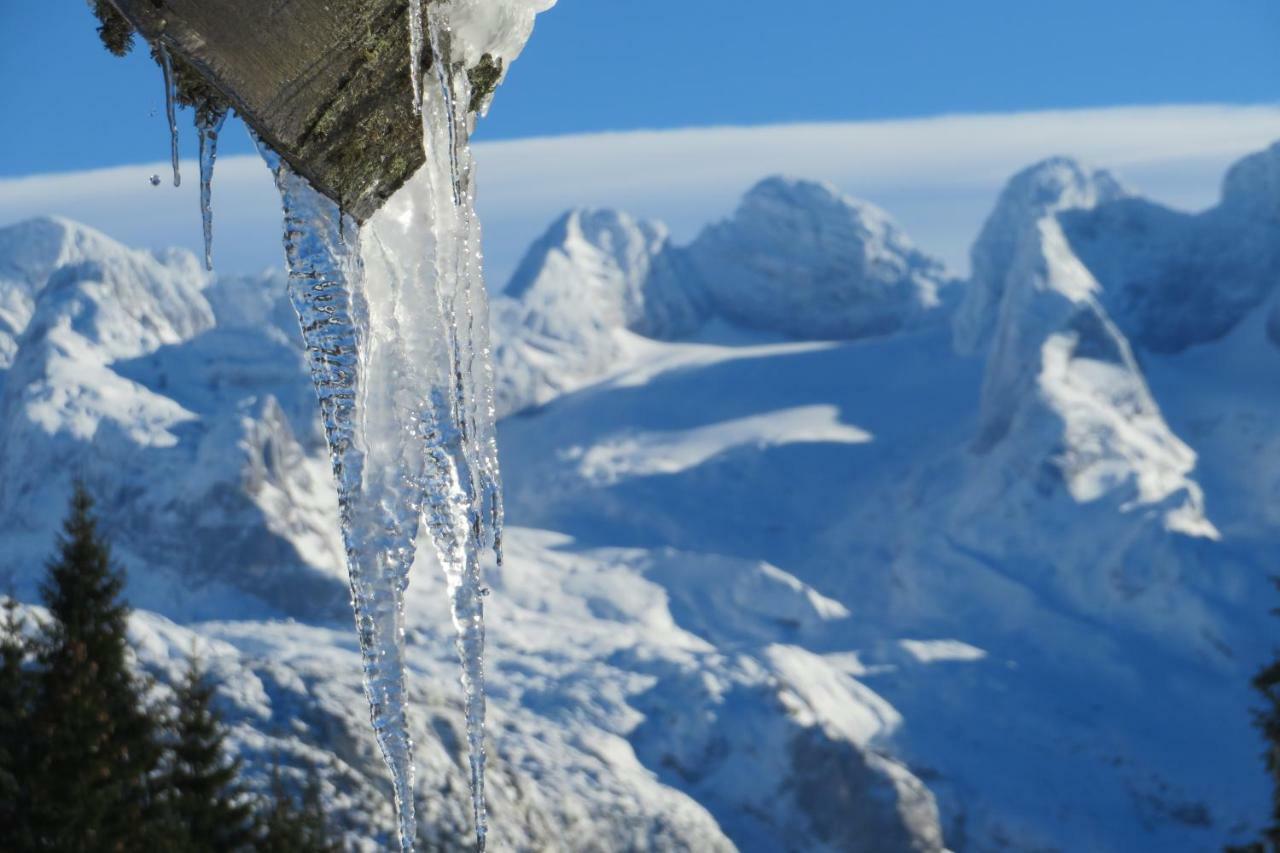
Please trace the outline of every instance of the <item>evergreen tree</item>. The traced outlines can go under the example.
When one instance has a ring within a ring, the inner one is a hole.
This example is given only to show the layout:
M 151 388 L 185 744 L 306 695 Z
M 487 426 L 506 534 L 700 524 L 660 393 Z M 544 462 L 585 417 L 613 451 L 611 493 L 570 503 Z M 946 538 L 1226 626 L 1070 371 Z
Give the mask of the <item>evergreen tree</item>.
M 11 846 L 17 848 L 30 846 L 29 827 L 26 820 L 28 784 L 28 746 L 30 739 L 30 719 L 33 677 L 25 666 L 32 646 L 25 636 L 25 623 L 18 611 L 16 599 L 11 595 L 5 598 L 0 625 L 0 837 L 11 839 Z
M 220 853 L 249 849 L 253 840 L 253 811 L 239 780 L 241 765 L 238 759 L 229 758 L 225 746 L 225 731 L 213 704 L 215 692 L 194 653 L 189 659 L 186 673 L 176 692 L 176 712 L 174 717 L 172 753 L 166 778 L 171 808 L 184 827 L 189 849 L 195 853 Z
M 1272 780 L 1272 809 L 1270 825 L 1263 830 L 1263 841 L 1227 848 L 1230 853 L 1280 853 L 1280 658 L 1263 667 L 1253 679 L 1252 685 L 1264 697 L 1265 707 L 1255 713 L 1255 724 L 1261 732 L 1266 746 L 1263 756 L 1266 769 Z M 1276 582 L 1280 587 L 1280 578 Z M 1273 612 L 1280 614 L 1279 610 Z
M 1256 713 L 1255 720 L 1266 743 L 1264 758 L 1266 768 L 1273 782 L 1271 823 L 1263 832 L 1263 843 L 1240 849 L 1261 852 L 1280 853 L 1280 659 L 1264 667 L 1253 679 L 1253 686 L 1265 697 L 1265 707 Z
M 155 779 L 162 753 L 156 716 L 144 703 L 144 687 L 129 669 L 127 634 L 128 607 L 121 597 L 125 575 L 111 560 L 109 548 L 98 534 L 89 494 L 77 483 L 55 557 L 49 564 L 41 592 L 52 619 L 42 628 L 38 643 L 36 685 L 31 722 L 30 820 L 38 850 L 114 851 L 172 849 L 172 828 Z
M 312 767 L 299 804 L 285 787 L 277 765 L 273 772 L 271 797 L 262 816 L 263 834 L 258 850 L 262 853 L 337 853 L 342 849 L 330 836 L 328 817 L 323 805 L 318 776 Z

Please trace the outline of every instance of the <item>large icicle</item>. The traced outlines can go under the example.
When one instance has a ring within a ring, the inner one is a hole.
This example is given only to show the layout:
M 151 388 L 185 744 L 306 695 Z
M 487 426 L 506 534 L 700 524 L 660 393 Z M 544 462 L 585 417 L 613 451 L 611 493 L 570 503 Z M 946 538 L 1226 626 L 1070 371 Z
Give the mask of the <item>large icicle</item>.
M 411 851 L 415 835 L 412 748 L 407 721 L 403 602 L 422 524 L 446 578 L 461 661 L 477 846 L 483 851 L 488 833 L 484 791 L 484 639 L 482 558 L 489 547 L 501 558 L 502 510 L 480 230 L 474 207 L 474 169 L 469 144 L 473 121 L 468 73 L 485 56 L 500 66 L 514 58 L 530 34 L 535 13 L 549 7 L 554 0 L 436 0 L 428 6 L 412 1 L 410 49 L 416 105 L 420 108 L 426 162 L 419 172 L 360 228 L 264 147 L 284 201 L 291 295 L 302 325 L 331 452 L 372 721 L 393 779 L 402 849 Z M 428 36 L 436 86 L 420 86 L 419 74 Z
M 263 152 L 274 169 L 284 205 L 290 296 L 301 325 L 328 443 L 337 488 L 353 606 L 364 667 L 364 679 L 375 735 L 392 776 L 401 848 L 411 851 L 416 833 L 412 741 L 408 726 L 404 658 L 403 602 L 421 511 L 421 466 L 404 465 L 402 445 L 409 437 L 385 424 L 395 413 L 394 389 L 368 381 L 377 357 L 370 352 L 372 340 L 358 227 L 328 200 L 313 189 L 263 146 Z
M 199 138 L 200 198 L 204 245 L 204 262 L 207 270 L 213 270 L 212 255 L 213 227 L 211 198 L 212 178 L 216 157 L 218 136 L 227 116 L 226 111 L 210 113 L 197 109 L 195 120 Z
M 176 80 L 170 54 L 161 42 L 157 48 L 161 63 L 165 88 L 166 110 L 166 118 L 169 128 L 171 148 L 171 159 L 174 187 L 180 186 L 181 180 L 179 165 L 179 133 L 176 115 L 176 105 L 177 97 Z
M 468 552 L 461 561 L 441 559 L 447 578 L 460 658 L 462 663 L 474 817 L 480 849 L 484 848 L 487 826 L 484 786 L 485 745 L 483 584 L 478 551 L 492 546 L 500 562 L 502 511 L 500 478 L 497 459 L 491 367 L 479 221 L 475 213 L 474 165 L 469 144 L 474 118 L 470 112 L 471 88 L 463 59 L 455 59 L 455 35 L 450 18 L 456 7 L 448 1 L 431 6 L 427 23 L 437 87 L 423 96 L 423 142 L 436 210 L 433 220 L 442 312 L 451 331 L 449 342 L 456 378 L 453 390 L 453 416 L 460 429 L 463 485 L 467 492 L 470 536 Z

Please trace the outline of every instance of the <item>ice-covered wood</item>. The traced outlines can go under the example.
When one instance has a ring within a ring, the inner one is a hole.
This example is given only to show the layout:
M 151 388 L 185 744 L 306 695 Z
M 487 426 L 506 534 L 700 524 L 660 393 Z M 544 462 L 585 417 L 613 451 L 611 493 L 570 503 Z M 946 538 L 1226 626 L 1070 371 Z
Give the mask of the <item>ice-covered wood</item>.
M 360 221 L 369 217 L 422 163 L 421 124 L 413 109 L 409 68 L 407 0 L 110 0 L 150 42 L 160 42 L 171 52 L 181 56 L 223 93 L 246 122 L 300 174 Z M 432 61 L 428 50 L 422 59 L 425 68 Z

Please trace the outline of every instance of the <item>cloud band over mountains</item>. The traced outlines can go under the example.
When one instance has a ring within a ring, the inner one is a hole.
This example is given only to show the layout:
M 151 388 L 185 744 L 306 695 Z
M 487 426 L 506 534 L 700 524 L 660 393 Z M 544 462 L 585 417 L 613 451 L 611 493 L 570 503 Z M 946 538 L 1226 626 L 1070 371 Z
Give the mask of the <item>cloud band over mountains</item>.
M 884 207 L 924 246 L 964 273 L 968 248 L 1005 179 L 1028 162 L 1060 153 L 1112 169 L 1148 196 L 1177 207 L 1197 209 L 1214 203 L 1220 174 L 1229 162 L 1280 138 L 1280 106 L 1191 105 L 1134 107 L 1007 114 L 958 115 L 906 120 L 602 133 L 485 143 L 476 145 L 491 283 L 501 286 L 530 242 L 563 210 L 579 206 L 609 206 L 667 222 L 677 240 L 689 239 L 704 223 L 727 215 L 742 192 L 763 175 L 779 173 L 831 181 L 846 192 Z M 151 186 L 148 177 L 166 168 L 159 163 L 0 180 L 0 225 L 52 212 L 92 225 L 129 244 L 158 248 L 176 245 L 196 249 L 201 241 L 194 163 L 183 163 L 189 177 L 181 189 Z M 278 200 L 265 167 L 252 155 L 220 159 L 214 181 L 215 259 L 221 271 L 236 272 L 281 265 Z

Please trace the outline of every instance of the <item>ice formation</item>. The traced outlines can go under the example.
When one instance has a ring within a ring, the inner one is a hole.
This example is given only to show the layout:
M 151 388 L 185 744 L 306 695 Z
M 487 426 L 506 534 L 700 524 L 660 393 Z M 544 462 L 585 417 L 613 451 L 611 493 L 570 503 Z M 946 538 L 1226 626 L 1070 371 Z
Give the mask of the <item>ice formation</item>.
M 163 73 L 166 104 L 166 118 L 170 135 L 171 159 L 174 187 L 180 186 L 179 153 L 179 137 L 176 116 L 176 105 L 177 97 L 176 80 L 170 54 L 163 44 L 158 44 L 157 49 Z
M 209 113 L 197 110 L 196 123 L 199 140 L 200 194 L 204 247 L 204 262 L 207 270 L 212 270 L 212 241 L 213 237 L 211 197 L 212 174 L 215 162 L 218 136 L 228 114 L 224 111 Z
M 426 16 L 417 2 L 410 11 L 414 101 L 422 118 L 425 165 L 365 224 L 353 221 L 266 148 L 284 204 L 290 295 L 302 326 L 331 454 L 372 722 L 393 781 L 402 849 L 412 849 L 415 835 L 413 746 L 407 723 L 403 601 L 422 526 L 446 575 L 461 661 L 477 846 L 485 846 L 483 612 L 482 554 L 491 547 L 501 561 L 502 505 L 494 423 L 493 388 L 479 223 L 474 210 L 475 179 L 469 141 L 474 122 L 469 70 L 486 56 L 504 68 L 529 38 L 534 16 L 555 0 L 455 0 L 432 4 Z M 419 59 L 429 38 L 434 86 L 422 84 Z
M 422 0 L 410 0 L 409 9 L 410 51 L 410 71 L 415 111 L 420 113 L 422 105 L 422 91 L 421 68 L 422 55 L 424 47 L 424 24 L 422 4 Z

